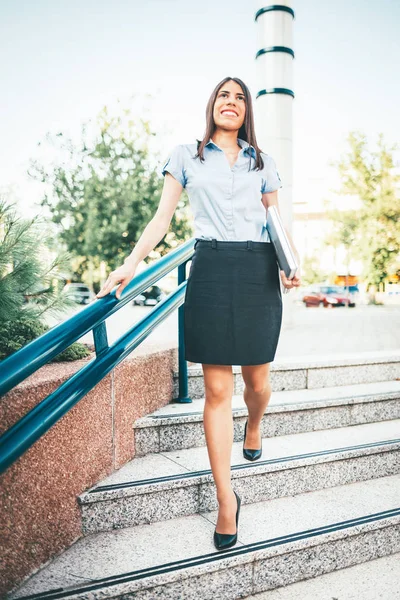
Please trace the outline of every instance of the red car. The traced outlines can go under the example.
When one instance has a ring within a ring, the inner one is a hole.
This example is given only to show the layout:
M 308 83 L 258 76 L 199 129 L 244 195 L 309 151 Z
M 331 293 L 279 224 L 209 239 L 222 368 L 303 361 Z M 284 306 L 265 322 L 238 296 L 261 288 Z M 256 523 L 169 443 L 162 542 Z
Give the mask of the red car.
M 314 286 L 303 296 L 302 300 L 306 307 L 317 306 L 324 305 L 322 306 L 332 308 L 336 306 L 344 306 L 355 307 L 355 302 L 351 295 L 348 296 L 346 291 L 343 287 L 334 285 L 322 285 L 318 286 Z

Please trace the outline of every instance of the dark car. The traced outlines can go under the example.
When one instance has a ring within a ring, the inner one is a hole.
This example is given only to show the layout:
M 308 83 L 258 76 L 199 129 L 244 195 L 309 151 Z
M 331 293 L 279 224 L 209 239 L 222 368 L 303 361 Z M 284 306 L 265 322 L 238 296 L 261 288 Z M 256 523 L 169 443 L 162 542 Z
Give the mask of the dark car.
M 337 306 L 344 306 L 355 307 L 354 295 L 350 294 L 348 295 L 346 289 L 341 286 L 331 285 L 314 285 L 304 295 L 302 299 L 306 307 L 318 306 L 322 305 L 322 306 L 331 308 Z
M 133 303 L 134 305 L 145 306 L 150 306 L 155 305 L 162 300 L 165 296 L 165 292 L 162 291 L 161 288 L 155 285 L 150 287 L 149 289 L 143 292 L 134 298 Z
M 81 304 L 89 304 L 93 300 L 95 296 L 93 291 L 86 284 L 82 283 L 69 283 L 64 286 L 64 292 L 71 296 L 76 303 Z

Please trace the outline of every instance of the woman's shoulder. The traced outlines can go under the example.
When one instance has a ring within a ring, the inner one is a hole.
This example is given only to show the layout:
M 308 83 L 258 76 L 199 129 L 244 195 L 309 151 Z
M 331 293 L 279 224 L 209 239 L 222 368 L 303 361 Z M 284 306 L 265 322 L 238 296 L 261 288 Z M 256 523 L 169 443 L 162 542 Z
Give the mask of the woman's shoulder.
M 276 164 L 275 160 L 272 155 L 262 151 L 261 150 L 260 155 L 263 161 L 263 167 L 262 171 L 269 171 L 272 169 L 276 169 Z
M 192 143 L 191 142 L 187 143 L 179 143 L 175 145 L 172 149 L 174 151 L 180 153 L 182 153 L 182 155 L 189 154 L 194 155 L 197 151 L 197 144 L 196 142 Z
M 187 165 L 190 158 L 194 157 L 197 151 L 197 143 L 179 143 L 172 146 L 166 154 L 168 158 L 167 162 L 171 161 L 176 162 L 182 165 Z
M 182 143 L 181 146 L 187 151 L 192 154 L 196 153 L 198 148 L 198 146 L 197 142 L 189 142 L 187 143 Z
M 181 143 L 176 145 L 174 149 L 174 151 L 178 153 L 181 157 L 183 161 L 189 160 L 190 159 L 194 159 L 197 153 L 198 147 L 197 143 L 195 142 L 188 142 L 186 143 Z
M 186 148 L 191 149 L 196 148 L 196 151 L 198 145 L 196 141 L 194 142 L 184 142 L 175 144 L 175 146 L 173 147 L 180 148 Z
M 277 166 L 275 160 L 271 155 L 264 152 L 260 152 L 263 162 L 263 167 L 260 172 L 262 180 L 262 193 L 271 192 L 283 187 L 281 179 L 279 174 L 277 170 Z
M 269 154 L 265 152 L 261 151 L 260 150 L 260 154 L 264 161 L 266 162 L 272 159 L 272 156 Z

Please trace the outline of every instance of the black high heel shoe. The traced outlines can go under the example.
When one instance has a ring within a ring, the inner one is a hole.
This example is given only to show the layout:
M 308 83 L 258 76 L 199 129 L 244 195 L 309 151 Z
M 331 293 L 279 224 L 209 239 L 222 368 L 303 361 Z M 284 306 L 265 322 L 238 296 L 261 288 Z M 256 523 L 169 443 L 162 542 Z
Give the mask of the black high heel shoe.
M 240 513 L 241 500 L 237 493 L 234 491 L 237 501 L 236 524 L 236 534 L 228 534 L 218 533 L 215 527 L 214 536 L 214 543 L 215 547 L 219 550 L 224 550 L 236 544 L 237 540 L 238 529 L 239 511 Z
M 243 455 L 245 459 L 252 461 L 254 461 L 260 458 L 262 454 L 262 437 L 261 440 L 261 448 L 259 449 L 245 449 L 244 446 L 246 438 L 247 424 L 247 419 L 246 421 L 244 430 L 243 449 Z

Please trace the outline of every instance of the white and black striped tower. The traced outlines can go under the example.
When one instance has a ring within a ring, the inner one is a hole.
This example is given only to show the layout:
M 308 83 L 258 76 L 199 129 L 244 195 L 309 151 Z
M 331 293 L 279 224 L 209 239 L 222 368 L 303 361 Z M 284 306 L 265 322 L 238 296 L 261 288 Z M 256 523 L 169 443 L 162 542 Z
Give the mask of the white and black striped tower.
M 255 106 L 255 117 L 257 125 L 257 139 L 262 150 L 274 158 L 283 186 L 279 192 L 279 207 L 285 227 L 292 233 L 292 145 L 293 119 L 292 115 L 294 94 L 293 87 L 293 68 L 294 52 L 292 48 L 294 11 L 291 7 L 292 1 L 284 0 L 278 4 L 265 5 L 262 1 L 256 0 L 255 4 L 256 10 L 255 19 L 257 30 L 257 51 L 256 55 L 257 75 L 257 90 Z
M 255 117 L 258 143 L 262 150 L 274 158 L 283 186 L 279 191 L 279 207 L 284 225 L 292 236 L 293 210 L 292 187 L 293 177 L 293 101 L 294 97 L 293 84 L 293 68 L 294 52 L 292 47 L 293 37 L 293 23 L 295 16 L 291 0 L 283 0 L 278 4 L 263 5 L 262 0 L 256 0 L 255 20 L 257 28 L 257 50 L 256 54 L 257 76 L 257 90 L 255 106 Z M 283 295 L 283 322 L 286 327 L 294 327 L 294 291 Z

